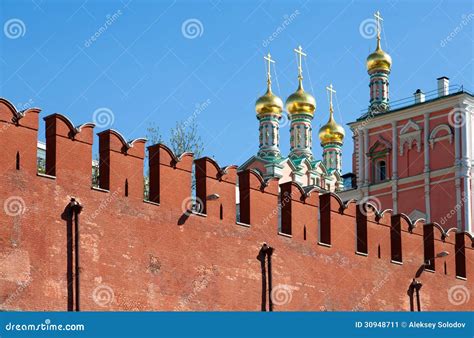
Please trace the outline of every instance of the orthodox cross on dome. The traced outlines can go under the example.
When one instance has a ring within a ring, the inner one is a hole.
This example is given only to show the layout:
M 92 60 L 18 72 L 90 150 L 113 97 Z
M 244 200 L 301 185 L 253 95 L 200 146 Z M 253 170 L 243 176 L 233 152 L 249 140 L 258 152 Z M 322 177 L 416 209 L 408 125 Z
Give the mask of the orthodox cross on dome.
M 305 56 L 306 58 L 307 54 L 303 52 L 301 45 L 297 48 L 299 49 L 294 49 L 294 52 L 297 54 L 298 58 L 298 79 L 301 81 L 303 79 L 302 72 L 302 57 Z
M 336 92 L 333 88 L 333 85 L 331 84 L 325 89 L 328 91 L 330 99 L 329 100 L 329 107 L 331 114 L 333 111 L 333 93 L 337 93 Z
M 377 22 L 377 39 L 380 40 L 381 25 L 381 21 L 383 21 L 383 19 L 379 11 L 378 10 L 375 14 L 374 12 L 374 16 Z
M 267 62 L 267 81 L 268 87 L 270 90 L 271 86 L 271 64 L 274 63 L 275 65 L 275 60 L 272 59 L 270 53 L 268 53 L 266 57 L 265 55 L 264 58 Z

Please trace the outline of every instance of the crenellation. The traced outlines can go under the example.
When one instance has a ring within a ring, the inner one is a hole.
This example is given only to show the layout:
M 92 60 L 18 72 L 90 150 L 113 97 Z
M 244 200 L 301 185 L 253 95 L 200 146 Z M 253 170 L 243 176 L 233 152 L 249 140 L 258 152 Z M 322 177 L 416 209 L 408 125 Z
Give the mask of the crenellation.
M 357 251 L 356 235 L 357 231 L 357 225 L 356 212 L 359 207 L 356 203 L 350 203 L 345 205 L 341 204 L 336 213 L 333 209 L 331 217 L 332 218 L 331 222 L 331 243 L 332 247 L 338 250 L 344 251 L 348 254 L 352 254 Z M 340 198 L 335 193 L 332 199 L 339 202 Z
M 236 222 L 236 192 L 237 166 L 230 166 L 222 168 L 211 158 L 206 157 L 195 160 L 196 192 L 196 196 L 202 208 L 201 212 L 208 215 L 209 217 L 217 219 L 221 221 L 232 222 Z
M 278 228 L 278 221 L 279 207 L 278 202 L 279 192 L 278 179 L 272 178 L 268 180 L 264 180 L 262 176 L 256 171 L 251 169 L 247 169 L 238 173 L 240 198 L 240 222 L 250 225 L 262 231 L 265 230 L 276 233 Z
M 280 196 L 281 216 L 281 232 L 292 236 L 293 239 L 299 241 L 307 241 L 314 244 L 317 240 L 318 228 L 318 217 L 319 201 L 318 194 L 306 193 L 299 184 L 293 181 L 289 181 L 280 185 L 281 197 Z
M 400 219 L 401 233 L 400 239 L 401 237 L 402 262 L 405 264 L 418 265 L 418 266 L 423 265 L 425 261 L 424 257 L 425 245 L 423 233 L 423 222 L 419 222 L 417 226 L 411 223 L 409 218 L 402 214 Z
M 0 146 L 2 150 L 2 156 L 4 159 L 0 164 L 0 170 L 21 170 L 36 175 L 36 162 L 38 130 L 40 109 L 36 108 L 31 108 L 24 111 L 17 111 L 13 104 L 5 99 L 0 98 Z
M 392 231 L 391 219 L 390 215 L 383 217 L 379 222 L 373 222 L 369 221 L 367 225 L 367 248 L 369 257 L 370 257 L 387 261 L 391 261 L 392 259 L 391 230 Z
M 144 193 L 144 176 L 143 172 L 144 168 L 145 146 L 146 140 L 141 138 L 127 142 L 119 132 L 110 129 L 99 133 L 99 154 L 100 158 L 99 171 L 99 180 L 100 188 L 111 190 L 122 189 L 124 196 L 143 199 Z
M 359 253 L 368 254 L 368 212 L 369 212 L 367 203 L 364 205 L 359 205 L 356 209 L 356 251 Z
M 455 274 L 456 256 L 457 254 L 455 248 L 455 236 L 452 236 L 445 232 L 439 224 L 435 223 L 430 223 L 433 228 L 434 242 L 434 252 L 436 256 L 438 253 L 445 252 L 449 254 L 444 257 L 440 257 L 434 260 L 434 269 L 437 273 L 442 274 L 453 277 Z
M 93 301 L 92 294 L 101 285 L 111 286 L 120 296 L 110 308 L 124 310 L 126 306 L 119 299 L 134 299 L 148 310 L 176 309 L 182 302 L 182 290 L 190 287 L 188 277 L 200 269 L 212 269 L 212 293 L 219 293 L 219 298 L 210 303 L 208 291 L 192 296 L 206 308 L 258 310 L 261 264 L 256 258 L 263 241 L 274 247 L 274 284 L 316 285 L 315 289 L 304 289 L 310 299 L 319 299 L 327 283 L 338 283 L 341 295 L 354 291 L 362 297 L 364 286 L 374 278 L 382 278 L 393 293 L 391 309 L 407 310 L 407 288 L 415 276 L 428 285 L 424 290 L 433 303 L 426 306 L 430 309 L 454 309 L 438 293 L 439 287 L 448 288 L 455 285 L 472 285 L 473 236 L 453 229 L 446 231 L 437 223 L 413 222 L 404 214 L 393 214 L 392 210 L 379 211 L 370 203 L 343 202 L 336 193 L 322 193 L 319 188 L 304 188 L 294 182 L 279 184 L 278 179 L 265 180 L 257 171 L 249 169 L 238 171 L 236 166 L 221 167 L 212 159 L 206 157 L 195 160 L 190 152 L 176 156 L 165 144 L 149 146 L 149 203 L 143 203 L 143 172 L 145 140 L 126 141 L 117 131 L 109 130 L 99 133 L 100 173 L 101 188 L 91 189 L 91 166 L 94 126 L 88 123 L 76 128 L 64 115 L 56 114 L 46 116 L 47 172 L 55 174 L 55 181 L 36 176 L 36 154 L 37 128 L 32 128 L 40 110 L 32 110 L 14 124 L 6 120 L 6 115 L 14 116 L 9 105 L 0 100 L 0 127 L 8 125 L 0 135 L 0 143 L 7 154 L 0 163 L 2 204 L 12 196 L 24 202 L 24 212 L 11 216 L 5 213 L 0 214 L 1 228 L 0 257 L 11 256 L 17 266 L 30 266 L 32 270 L 31 289 L 36 290 L 46 285 L 57 292 L 47 292 L 41 296 L 26 290 L 23 295 L 2 305 L 5 309 L 37 309 L 40 302 L 48 302 L 48 309 L 66 310 L 70 295 L 66 287 L 68 280 L 65 272 L 68 256 L 68 219 L 63 216 L 72 195 L 84 206 L 80 219 L 81 297 L 82 309 L 94 310 L 103 309 Z M 7 271 L 0 271 L 0 303 L 15 287 L 14 275 Z M 350 309 L 356 306 L 348 296 L 335 309 Z M 243 290 L 247 297 L 234 302 L 222 302 Z M 340 280 L 342 270 L 350 270 L 357 280 Z M 154 288 L 154 300 L 148 299 L 144 284 Z M 17 171 L 14 165 L 16 151 L 21 154 L 21 165 Z M 196 198 L 192 197 L 193 165 L 196 177 Z M 363 309 L 376 309 L 378 302 L 369 302 Z M 236 223 L 236 202 L 240 207 L 240 223 Z M 306 302 L 304 309 L 319 310 Z M 295 303 L 303 297 L 295 290 Z M 430 259 L 442 252 L 448 252 L 446 256 Z M 192 208 L 193 203 L 200 204 L 197 211 Z M 239 196 L 236 200 L 237 177 Z M 185 308 L 194 309 L 194 302 Z M 153 272 L 149 269 L 152 256 Z M 296 303 L 286 309 L 296 308 Z
M 331 194 L 328 193 L 320 195 L 320 225 L 319 238 L 319 242 L 326 245 L 331 245 L 331 230 L 332 216 L 331 218 L 332 213 L 331 198 Z
M 391 252 L 391 261 L 399 263 L 403 263 L 402 244 L 402 235 L 401 214 L 396 214 L 391 216 L 390 240 Z
M 150 195 L 149 199 L 153 202 L 159 203 L 165 207 L 176 209 L 183 209 L 183 201 L 191 201 L 191 191 L 192 177 L 193 157 L 193 153 L 184 153 L 178 156 L 173 153 L 173 151 L 163 144 L 158 144 L 148 147 L 149 155 Z
M 75 192 L 83 186 L 87 186 L 92 180 L 92 172 L 91 168 L 92 158 L 92 147 L 94 135 L 94 123 L 88 123 L 75 127 L 69 119 L 63 115 L 59 114 L 53 114 L 44 117 L 46 138 L 46 166 L 45 174 L 57 177 L 58 183 L 71 189 L 71 193 Z
M 456 261 L 456 266 L 455 271 L 456 277 L 465 278 L 472 275 L 474 271 L 473 264 L 468 264 L 466 263 L 471 262 L 474 257 L 474 250 L 472 250 L 474 242 L 472 237 L 470 234 L 463 232 L 465 233 L 456 233 L 455 241 Z
M 324 244 L 329 245 L 338 249 L 353 253 L 357 251 L 355 236 L 357 230 L 356 221 L 356 207 L 355 203 L 344 204 L 337 194 L 331 192 L 320 195 L 320 242 Z
M 434 232 L 435 230 L 433 224 L 427 223 L 429 224 L 423 224 L 423 234 L 424 254 L 424 258 L 423 260 L 426 265 L 426 268 L 435 271 L 436 262 L 435 257 L 436 257 L 435 244 L 435 236 Z

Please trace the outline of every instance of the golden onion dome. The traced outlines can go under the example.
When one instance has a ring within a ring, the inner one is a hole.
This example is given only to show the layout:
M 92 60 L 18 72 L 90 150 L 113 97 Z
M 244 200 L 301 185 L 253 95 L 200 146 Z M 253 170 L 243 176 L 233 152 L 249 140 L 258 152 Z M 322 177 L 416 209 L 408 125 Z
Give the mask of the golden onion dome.
M 370 72 L 376 70 L 391 71 L 392 59 L 390 55 L 384 51 L 382 49 L 380 45 L 380 39 L 378 39 L 377 42 L 377 46 L 376 50 L 367 57 L 367 64 L 366 62 L 368 72 Z
M 264 95 L 257 99 L 255 106 L 256 111 L 258 116 L 263 116 L 269 114 L 281 115 L 283 108 L 283 103 L 280 97 L 273 94 L 270 87 L 268 87 L 267 91 Z
M 307 114 L 313 116 L 316 108 L 316 101 L 314 97 L 310 94 L 304 91 L 301 80 L 300 78 L 299 85 L 297 91 L 292 94 L 287 98 L 286 103 L 286 108 L 289 114 L 296 114 L 300 113 L 303 114 Z
M 330 116 L 328 122 L 320 128 L 319 133 L 319 137 L 322 145 L 330 143 L 342 143 L 345 136 L 345 129 L 334 120 L 332 108 L 330 111 Z

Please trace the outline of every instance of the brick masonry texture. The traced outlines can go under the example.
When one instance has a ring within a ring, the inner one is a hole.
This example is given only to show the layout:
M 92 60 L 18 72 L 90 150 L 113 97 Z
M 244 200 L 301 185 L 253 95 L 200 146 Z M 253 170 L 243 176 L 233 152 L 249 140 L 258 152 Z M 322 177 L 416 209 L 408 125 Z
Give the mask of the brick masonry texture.
M 107 130 L 99 133 L 100 189 L 91 187 L 91 167 L 94 124 L 76 127 L 64 116 L 57 114 L 46 116 L 46 175 L 37 175 L 36 150 L 40 110 L 32 109 L 19 113 L 7 100 L 0 99 L 0 177 L 0 201 L 3 207 L 0 214 L 0 305 L 3 310 L 238 310 L 258 311 L 272 303 L 274 311 L 297 310 L 331 311 L 335 310 L 408 311 L 413 307 L 410 286 L 414 277 L 423 284 L 419 292 L 421 310 L 473 310 L 474 253 L 472 236 L 452 230 L 444 231 L 437 224 L 411 223 L 406 216 L 373 210 L 370 205 L 358 205 L 353 201 L 344 204 L 337 195 L 304 190 L 295 183 L 282 184 L 279 189 L 277 180 L 264 181 L 255 171 L 237 172 L 237 166 L 221 167 L 210 158 L 193 159 L 192 154 L 176 155 L 162 144 L 149 146 L 150 201 L 143 201 L 145 141 L 140 139 L 128 143 L 117 131 Z M 273 248 L 271 266 L 265 265 L 267 280 L 271 277 L 272 293 L 262 283 L 262 264 L 258 257 L 264 242 Z M 191 194 L 193 162 L 195 166 L 197 198 L 203 201 L 200 214 L 187 211 Z M 240 197 L 240 223 L 236 222 L 236 184 L 238 178 Z M 423 269 L 423 262 L 443 251 L 449 252 L 448 256 L 431 260 L 428 269 Z M 71 197 L 81 204 L 82 208 L 76 219 Z M 282 221 L 281 232 L 277 230 L 280 212 Z M 77 223 L 79 231 L 78 240 L 74 231 Z

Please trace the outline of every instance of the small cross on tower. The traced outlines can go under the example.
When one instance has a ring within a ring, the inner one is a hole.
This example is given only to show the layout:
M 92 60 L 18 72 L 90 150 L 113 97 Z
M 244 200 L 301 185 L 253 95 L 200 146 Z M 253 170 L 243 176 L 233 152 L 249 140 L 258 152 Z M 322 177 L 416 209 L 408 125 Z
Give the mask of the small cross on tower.
M 326 89 L 329 93 L 330 99 L 330 105 L 329 109 L 330 107 L 330 112 L 333 112 L 333 99 L 331 98 L 333 98 L 332 94 L 337 92 L 333 89 L 333 87 L 331 83 Z
M 267 81 L 269 87 L 271 84 L 271 63 L 275 63 L 275 60 L 272 59 L 270 53 L 268 53 L 266 57 L 265 55 L 264 58 L 267 62 Z
M 378 10 L 375 14 L 374 12 L 374 16 L 377 22 L 377 39 L 381 40 L 380 39 L 381 25 L 381 21 L 383 21 L 383 19 L 379 11 Z
M 302 72 L 302 56 L 307 56 L 307 54 L 303 52 L 301 45 L 300 47 L 299 45 L 298 49 L 294 49 L 295 53 L 297 53 L 298 57 L 298 77 L 300 80 L 303 79 Z

